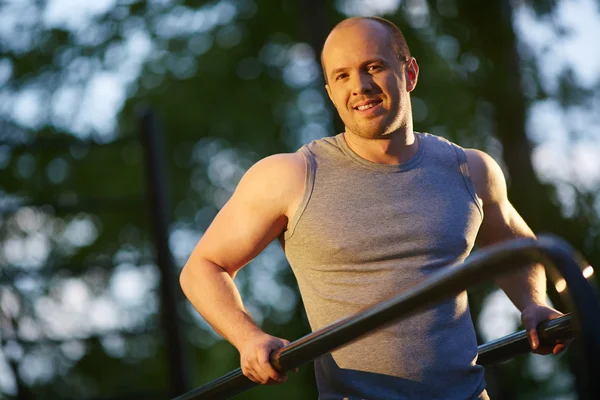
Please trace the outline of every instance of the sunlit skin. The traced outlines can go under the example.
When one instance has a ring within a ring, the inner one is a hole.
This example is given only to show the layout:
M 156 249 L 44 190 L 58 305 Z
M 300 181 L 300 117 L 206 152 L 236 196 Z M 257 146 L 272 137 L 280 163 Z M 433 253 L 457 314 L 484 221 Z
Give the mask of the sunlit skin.
M 419 68 L 415 59 L 399 60 L 391 47 L 388 30 L 376 21 L 351 19 L 337 26 L 328 37 L 323 48 L 323 60 L 327 82 L 326 89 L 346 128 L 344 136 L 350 147 L 365 159 L 375 162 L 390 164 L 397 164 L 410 159 L 417 149 L 413 131 L 410 95 L 417 83 Z M 362 110 L 357 107 L 372 104 L 372 108 Z

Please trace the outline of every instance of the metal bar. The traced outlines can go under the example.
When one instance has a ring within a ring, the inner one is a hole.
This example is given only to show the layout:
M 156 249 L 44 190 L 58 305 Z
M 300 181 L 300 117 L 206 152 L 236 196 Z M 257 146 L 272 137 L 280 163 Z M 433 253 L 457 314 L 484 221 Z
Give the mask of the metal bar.
M 169 391 L 170 396 L 188 390 L 190 379 L 189 366 L 184 345 L 180 318 L 178 316 L 178 294 L 180 294 L 173 257 L 169 247 L 170 208 L 166 176 L 166 164 L 162 140 L 155 114 L 149 109 L 145 109 L 140 113 L 142 133 L 142 142 L 145 147 L 148 195 L 150 206 L 150 216 L 155 237 L 157 263 L 161 273 L 160 295 L 161 303 L 161 318 L 165 336 L 168 361 L 168 370 L 170 386 Z
M 545 259 L 543 263 L 552 266 L 561 274 L 567 285 L 568 292 L 562 292 L 569 295 L 564 297 L 567 307 L 571 310 L 574 317 L 574 329 L 577 339 L 573 343 L 574 347 L 579 348 L 580 365 L 583 372 L 577 379 L 580 399 L 591 400 L 600 398 L 600 381 L 597 374 L 597 362 L 600 358 L 600 309 L 598 292 L 591 286 L 581 271 L 589 267 L 589 263 L 565 241 L 555 236 L 546 236 L 540 237 L 540 253 Z
M 486 366 L 506 361 L 519 355 L 531 352 L 531 350 L 526 331 L 522 330 L 478 346 L 478 364 Z M 541 344 L 551 344 L 559 340 L 572 339 L 574 334 L 571 315 L 567 314 L 556 319 L 542 323 L 537 329 Z
M 583 276 L 582 269 L 587 266 L 582 257 L 565 241 L 554 236 L 544 235 L 537 239 L 521 239 L 509 241 L 477 251 L 464 263 L 451 265 L 408 290 L 372 306 L 357 314 L 346 318 L 305 336 L 290 344 L 271 356 L 271 362 L 278 370 L 285 372 L 352 342 L 365 334 L 386 326 L 400 319 L 413 315 L 496 275 L 503 274 L 535 261 L 556 268 L 565 279 L 573 306 L 574 326 L 579 338 L 573 345 L 586 349 L 582 354 L 584 370 L 593 371 L 595 360 L 600 359 L 600 306 L 595 292 Z M 216 380 L 180 396 L 175 400 L 226 399 L 256 385 L 237 369 Z M 600 395 L 600 379 L 586 379 L 584 383 L 584 399 L 593 399 Z

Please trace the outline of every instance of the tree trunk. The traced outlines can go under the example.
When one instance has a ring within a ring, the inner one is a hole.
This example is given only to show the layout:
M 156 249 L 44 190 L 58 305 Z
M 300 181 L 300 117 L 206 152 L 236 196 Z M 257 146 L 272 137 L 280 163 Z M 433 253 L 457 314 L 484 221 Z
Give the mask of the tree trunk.
M 495 114 L 495 133 L 503 148 L 503 160 L 507 168 L 510 200 L 535 232 L 553 232 L 569 241 L 576 248 L 583 249 L 586 228 L 581 222 L 563 218 L 553 185 L 541 183 L 535 172 L 531 158 L 532 146 L 526 134 L 526 115 L 529 104 L 522 91 L 520 58 L 517 48 L 517 40 L 513 25 L 513 11 L 509 0 L 492 0 L 484 2 L 472 0 L 461 3 L 460 13 L 471 30 L 472 37 L 477 37 L 483 57 L 481 64 L 486 73 L 486 79 L 479 94 L 494 106 Z M 565 305 L 552 284 L 548 284 L 549 296 L 555 307 L 565 311 Z M 576 367 L 571 361 L 571 368 L 575 373 Z M 575 376 L 577 386 L 577 373 Z
M 320 0 L 298 0 L 298 4 L 300 21 L 300 37 L 311 45 L 315 54 L 315 61 L 320 64 L 320 58 L 323 45 L 333 25 L 330 25 L 327 19 L 327 4 Z M 341 132 L 345 129 L 343 123 L 331 102 L 326 101 L 327 107 L 332 117 L 333 122 L 334 134 Z M 321 74 L 319 81 L 322 89 L 325 84 L 324 77 Z

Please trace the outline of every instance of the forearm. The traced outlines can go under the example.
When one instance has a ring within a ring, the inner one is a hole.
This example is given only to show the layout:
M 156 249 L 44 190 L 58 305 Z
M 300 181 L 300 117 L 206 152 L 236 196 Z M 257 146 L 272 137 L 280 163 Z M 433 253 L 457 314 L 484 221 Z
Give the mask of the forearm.
M 546 277 L 544 268 L 541 264 L 537 263 L 529 266 L 525 266 L 511 273 L 500 276 L 496 279 L 498 285 L 507 295 L 516 307 L 521 311 L 531 304 L 546 305 Z
M 219 266 L 206 260 L 188 262 L 181 274 L 180 279 L 181 286 L 186 296 L 193 306 L 212 327 L 219 334 L 239 349 L 247 336 L 261 331 L 244 307 L 240 294 L 231 276 Z

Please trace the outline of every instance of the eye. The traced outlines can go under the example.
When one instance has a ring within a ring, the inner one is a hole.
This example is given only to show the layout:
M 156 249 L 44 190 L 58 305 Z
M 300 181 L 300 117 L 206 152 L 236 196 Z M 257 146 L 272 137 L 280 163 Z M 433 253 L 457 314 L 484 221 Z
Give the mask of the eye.
M 348 75 L 346 73 L 342 73 L 340 74 L 336 76 L 335 75 L 335 80 L 338 81 L 347 77 Z
M 383 68 L 379 65 L 371 65 L 367 67 L 368 72 L 376 72 L 381 70 Z

